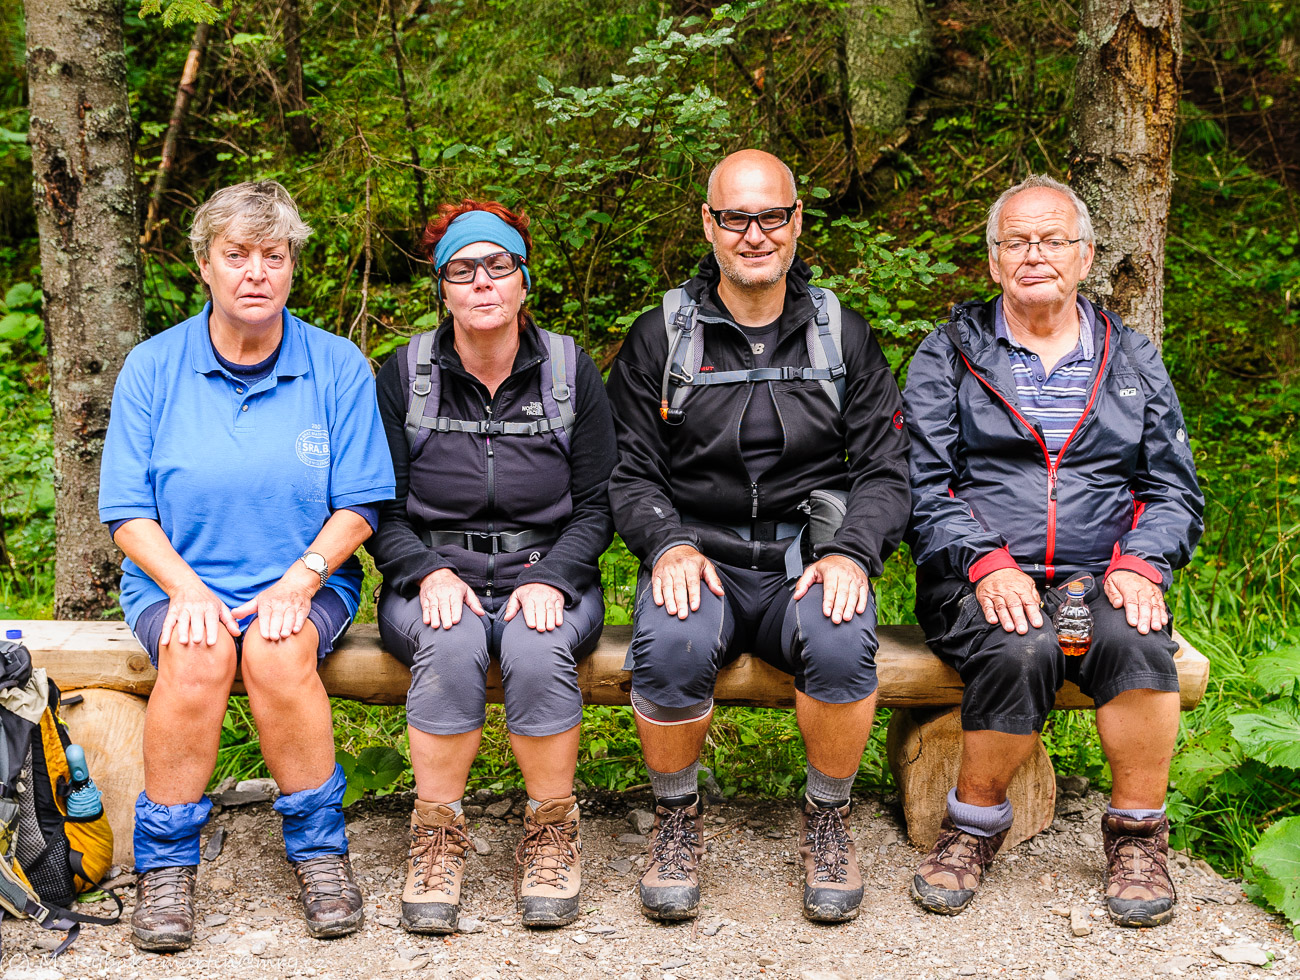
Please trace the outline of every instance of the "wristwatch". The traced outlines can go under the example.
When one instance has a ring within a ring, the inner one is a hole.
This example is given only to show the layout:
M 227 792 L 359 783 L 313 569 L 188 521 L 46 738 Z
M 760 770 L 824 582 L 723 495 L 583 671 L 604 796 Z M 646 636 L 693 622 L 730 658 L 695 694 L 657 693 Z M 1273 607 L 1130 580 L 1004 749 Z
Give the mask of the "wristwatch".
M 325 586 L 330 576 L 330 573 L 327 561 L 322 555 L 311 551 L 306 551 L 299 559 L 305 564 L 307 568 L 319 575 L 321 588 Z

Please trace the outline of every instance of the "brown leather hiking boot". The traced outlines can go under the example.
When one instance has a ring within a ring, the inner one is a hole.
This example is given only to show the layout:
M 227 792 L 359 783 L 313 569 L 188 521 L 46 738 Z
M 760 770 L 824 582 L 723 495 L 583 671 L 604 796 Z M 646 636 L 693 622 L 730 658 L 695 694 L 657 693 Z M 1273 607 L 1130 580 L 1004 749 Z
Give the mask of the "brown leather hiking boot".
M 136 883 L 136 903 L 132 917 L 132 942 L 142 950 L 162 952 L 184 950 L 192 944 L 195 925 L 194 896 L 197 868 L 193 866 L 174 866 L 148 870 L 140 875 Z
M 344 855 L 325 855 L 293 863 L 293 869 L 300 885 L 299 900 L 303 908 L 308 931 L 314 938 L 332 938 L 347 935 L 360 929 L 364 915 L 362 894 L 353 874 L 348 856 Z
M 454 932 L 457 926 L 466 855 L 473 846 L 466 832 L 466 817 L 454 813 L 450 807 L 417 799 L 411 817 L 407 877 L 401 900 L 401 925 L 406 931 L 414 933 L 448 934 Z
M 845 822 L 850 810 L 849 804 L 839 808 L 817 806 L 811 799 L 805 798 L 801 819 L 799 851 L 804 863 L 803 913 L 807 919 L 819 922 L 841 922 L 850 920 L 857 916 L 863 893 L 863 887 L 854 844 Z
M 697 793 L 692 803 L 684 807 L 670 808 L 657 804 L 650 840 L 647 865 L 638 887 L 644 914 L 651 918 L 662 920 L 677 920 L 693 918 L 697 915 L 699 899 L 698 869 L 705 850 L 703 839 L 703 800 Z
M 914 877 L 911 892 L 914 899 L 925 909 L 942 914 L 956 914 L 964 910 L 973 898 L 985 870 L 989 866 L 1005 839 L 1006 831 L 987 837 L 971 834 L 955 828 L 950 817 L 944 816 L 936 843 L 919 867 Z
M 518 897 L 522 907 L 522 925 L 529 927 L 559 927 L 573 922 L 579 915 L 579 893 L 581 882 L 581 844 L 579 830 L 579 809 L 574 795 L 565 798 L 542 801 L 536 811 L 526 804 L 523 818 L 525 832 L 515 852 Z
M 1137 820 L 1107 813 L 1102 816 L 1103 841 L 1107 862 L 1106 907 L 1111 918 L 1117 925 L 1136 927 L 1161 925 L 1172 919 L 1176 893 L 1168 869 L 1167 861 L 1169 824 L 1166 815 L 1147 820 Z

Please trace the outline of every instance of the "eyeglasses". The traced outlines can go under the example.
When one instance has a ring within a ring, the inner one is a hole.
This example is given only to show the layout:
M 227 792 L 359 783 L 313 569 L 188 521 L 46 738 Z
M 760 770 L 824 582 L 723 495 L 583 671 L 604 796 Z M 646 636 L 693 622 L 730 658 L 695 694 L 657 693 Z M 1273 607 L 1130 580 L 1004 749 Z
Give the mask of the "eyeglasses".
M 740 210 L 730 209 L 717 210 L 708 206 L 708 211 L 717 225 L 727 231 L 743 234 L 747 232 L 752 223 L 757 222 L 761 230 L 765 232 L 773 231 L 788 225 L 791 221 L 797 208 L 797 204 L 792 206 L 772 208 L 753 213 Z
M 1048 255 L 1058 255 L 1062 253 L 1070 246 L 1083 242 L 1083 238 L 1069 239 L 1052 238 L 1038 241 L 1029 241 L 1021 239 L 1011 239 L 1000 241 L 995 241 L 994 245 L 1013 257 L 1023 255 L 1027 256 L 1030 248 L 1038 245 L 1041 254 Z
M 457 284 L 471 283 L 474 279 L 478 268 L 482 267 L 488 276 L 494 280 L 504 278 L 519 269 L 523 259 L 518 255 L 505 251 L 501 251 L 475 258 L 456 258 L 448 260 L 439 272 L 439 277 L 444 281 Z

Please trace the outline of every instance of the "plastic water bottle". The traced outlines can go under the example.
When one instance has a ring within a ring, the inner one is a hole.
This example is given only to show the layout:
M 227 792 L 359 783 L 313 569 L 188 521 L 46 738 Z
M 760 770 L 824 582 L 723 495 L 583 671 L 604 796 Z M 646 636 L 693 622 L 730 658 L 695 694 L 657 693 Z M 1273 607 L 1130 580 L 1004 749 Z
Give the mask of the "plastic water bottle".
M 102 794 L 91 778 L 83 749 L 80 745 L 70 744 L 65 752 L 71 774 L 70 788 L 66 803 L 67 815 L 71 820 L 92 820 L 97 818 L 103 813 Z
M 1067 656 L 1082 656 L 1087 652 L 1091 644 L 1093 624 L 1093 616 L 1084 599 L 1086 591 L 1085 586 L 1079 582 L 1072 582 L 1066 586 L 1066 600 L 1058 607 L 1055 617 L 1055 625 L 1062 652 Z

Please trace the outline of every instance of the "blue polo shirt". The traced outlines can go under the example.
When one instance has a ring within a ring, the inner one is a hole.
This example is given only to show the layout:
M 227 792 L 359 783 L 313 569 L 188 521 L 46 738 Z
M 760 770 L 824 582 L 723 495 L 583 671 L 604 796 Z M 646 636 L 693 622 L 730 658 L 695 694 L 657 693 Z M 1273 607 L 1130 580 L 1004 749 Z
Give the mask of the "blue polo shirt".
M 309 545 L 335 510 L 394 498 L 394 476 L 369 367 L 354 343 L 305 323 L 284 310 L 281 350 L 271 373 L 251 384 L 220 366 L 207 332 L 210 303 L 198 314 L 133 348 L 116 382 L 101 469 L 99 510 L 101 522 L 141 518 L 156 519 L 176 551 L 225 604 L 234 608 L 276 582 Z M 134 562 L 124 561 L 120 603 L 130 626 L 147 606 L 168 597 Z M 354 555 L 328 581 L 355 616 L 363 570 Z

